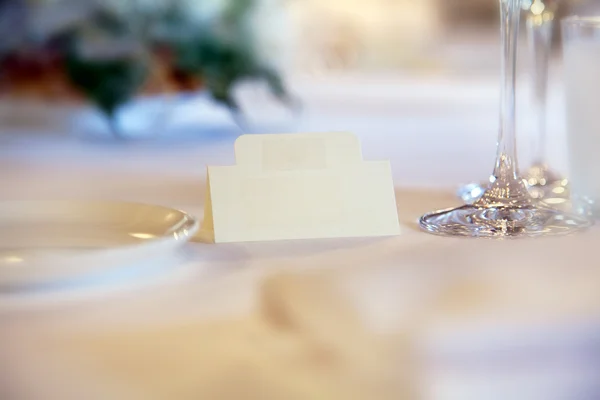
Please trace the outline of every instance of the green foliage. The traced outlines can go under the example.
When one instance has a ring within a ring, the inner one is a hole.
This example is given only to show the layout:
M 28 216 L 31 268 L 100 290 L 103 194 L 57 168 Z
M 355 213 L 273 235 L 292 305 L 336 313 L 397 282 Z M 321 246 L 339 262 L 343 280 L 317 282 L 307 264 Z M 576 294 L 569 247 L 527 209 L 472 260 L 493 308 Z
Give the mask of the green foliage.
M 80 57 L 75 53 L 71 53 L 66 60 L 66 71 L 73 84 L 77 87 L 109 117 L 113 118 L 114 114 L 121 105 L 129 101 L 137 92 L 147 76 L 148 66 L 138 59 L 132 57 L 101 60 L 102 59 L 85 59 Z
M 173 31 L 181 32 L 183 27 L 188 27 L 184 35 L 171 37 L 171 46 L 175 51 L 175 64 L 178 69 L 187 73 L 202 77 L 207 88 L 215 100 L 224 104 L 234 112 L 241 111 L 231 93 L 236 83 L 243 80 L 256 79 L 264 80 L 277 98 L 291 105 L 292 101 L 288 94 L 280 75 L 275 70 L 264 64 L 257 58 L 257 54 L 248 22 L 248 17 L 254 5 L 254 0 L 233 0 L 220 18 L 199 28 L 195 28 L 191 22 L 186 19 L 185 15 L 174 12 L 171 16 L 171 23 L 175 23 Z
M 232 93 L 235 84 L 242 80 L 251 79 L 264 80 L 277 98 L 291 105 L 291 100 L 278 73 L 258 59 L 249 22 L 249 17 L 256 0 L 231 0 L 227 8 L 219 15 L 209 20 L 199 21 L 188 14 L 180 2 L 173 1 L 169 8 L 155 15 L 140 13 L 119 18 L 107 12 L 99 12 L 93 22 L 94 27 L 113 37 L 134 37 L 149 48 L 159 44 L 170 49 L 173 55 L 174 68 L 188 75 L 199 77 L 214 99 L 236 112 L 240 111 Z M 130 100 L 137 92 L 148 74 L 149 66 L 143 58 L 136 56 L 111 59 L 83 58 L 76 51 L 72 51 L 67 58 L 67 72 L 72 82 L 108 115 L 112 117 L 119 106 Z M 74 43 L 83 32 L 74 32 Z M 130 27 L 143 27 L 140 31 Z
M 125 40 L 131 38 L 132 34 L 127 22 L 104 10 L 100 10 L 90 20 L 68 32 L 69 43 L 65 60 L 65 71 L 72 84 L 112 120 L 119 107 L 129 101 L 139 90 L 149 73 L 149 66 L 146 60 L 139 51 L 126 51 L 115 49 Z M 103 43 L 99 49 L 94 49 L 99 38 Z M 108 54 L 95 54 L 94 50 L 98 50 Z

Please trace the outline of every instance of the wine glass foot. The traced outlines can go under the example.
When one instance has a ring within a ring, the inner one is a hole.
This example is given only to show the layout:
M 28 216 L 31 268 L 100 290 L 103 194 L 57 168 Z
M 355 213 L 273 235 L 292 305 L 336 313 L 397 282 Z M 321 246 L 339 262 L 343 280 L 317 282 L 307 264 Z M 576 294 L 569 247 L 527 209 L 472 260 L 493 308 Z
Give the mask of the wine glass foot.
M 445 236 L 454 236 L 492 238 L 507 238 L 528 237 L 569 234 L 586 228 L 590 226 L 590 222 L 583 218 L 541 205 L 531 204 L 520 206 L 486 206 L 474 204 L 430 213 L 423 216 L 419 222 L 421 228 L 430 233 Z
M 530 168 L 525 176 L 524 181 L 526 187 L 530 195 L 535 199 L 546 201 L 551 204 L 558 199 L 568 199 L 570 194 L 568 180 L 562 177 L 551 170 L 544 164 L 535 164 Z M 457 196 L 466 204 L 473 204 L 480 199 L 489 183 L 481 182 L 483 183 L 472 183 L 462 186 L 457 192 Z

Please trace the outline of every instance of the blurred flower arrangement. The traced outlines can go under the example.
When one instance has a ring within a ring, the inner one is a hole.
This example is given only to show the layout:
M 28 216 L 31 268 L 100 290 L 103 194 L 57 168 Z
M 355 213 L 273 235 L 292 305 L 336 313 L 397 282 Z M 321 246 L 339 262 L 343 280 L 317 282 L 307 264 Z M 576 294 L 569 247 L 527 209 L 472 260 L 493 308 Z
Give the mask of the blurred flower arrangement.
M 0 92 L 15 97 L 57 98 L 89 101 L 98 107 L 107 117 L 115 133 L 120 133 L 115 123 L 115 113 L 136 96 L 206 90 L 213 98 L 236 114 L 241 112 L 232 91 L 237 82 L 249 79 L 263 80 L 277 99 L 292 107 L 293 102 L 275 65 L 266 55 L 264 37 L 257 27 L 256 12 L 262 5 L 260 0 L 2 0 L 0 6 Z

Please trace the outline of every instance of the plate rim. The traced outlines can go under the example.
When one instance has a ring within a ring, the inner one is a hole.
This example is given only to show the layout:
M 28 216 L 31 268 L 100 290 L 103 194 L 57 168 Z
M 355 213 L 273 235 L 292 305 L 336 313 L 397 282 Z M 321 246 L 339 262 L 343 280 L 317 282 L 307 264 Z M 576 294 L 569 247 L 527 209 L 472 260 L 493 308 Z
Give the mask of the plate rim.
M 64 206 L 70 204 L 88 207 L 108 206 L 145 207 L 170 212 L 176 211 L 181 217 L 180 226 L 176 226 L 171 233 L 135 243 L 99 248 L 88 249 L 80 254 L 65 256 L 47 257 L 46 263 L 60 263 L 60 267 L 36 276 L 35 270 L 40 271 L 44 262 L 44 257 L 24 262 L 19 270 L 24 272 L 2 273 L 8 265 L 4 262 L 0 263 L 0 287 L 30 285 L 77 278 L 96 273 L 103 270 L 109 271 L 131 265 L 133 261 L 113 262 L 101 263 L 102 259 L 109 260 L 125 258 L 130 254 L 154 247 L 156 251 L 160 247 L 165 253 L 169 253 L 191 240 L 199 229 L 200 225 L 199 219 L 193 215 L 183 210 L 163 205 L 130 201 L 81 199 L 53 199 L 49 200 L 0 200 L 0 209 L 9 204 L 18 207 L 52 207 L 52 204 L 60 204 Z M 86 262 L 93 266 L 85 266 Z M 101 268 L 98 264 L 106 264 Z M 138 255 L 140 261 L 144 258 Z

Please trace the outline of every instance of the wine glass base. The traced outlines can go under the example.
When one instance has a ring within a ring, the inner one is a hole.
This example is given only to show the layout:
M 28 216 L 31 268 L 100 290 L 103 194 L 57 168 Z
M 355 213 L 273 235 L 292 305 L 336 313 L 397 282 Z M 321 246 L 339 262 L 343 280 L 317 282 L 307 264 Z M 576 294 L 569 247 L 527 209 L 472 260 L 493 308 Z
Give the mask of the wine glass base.
M 542 180 L 533 179 L 531 175 L 527 175 L 524 179 L 526 187 L 532 198 L 542 200 L 548 199 L 567 198 L 569 197 L 569 191 L 568 180 L 561 178 Z M 489 184 L 481 182 L 483 183 L 471 183 L 462 187 L 456 192 L 458 197 L 466 204 L 473 204 L 480 199 Z
M 539 205 L 528 204 L 524 206 L 488 206 L 466 205 L 457 208 L 433 212 L 425 215 L 419 221 L 421 228 L 430 233 L 445 236 L 454 236 L 492 238 L 510 238 L 561 235 L 569 234 L 589 227 L 591 223 L 583 218 Z

